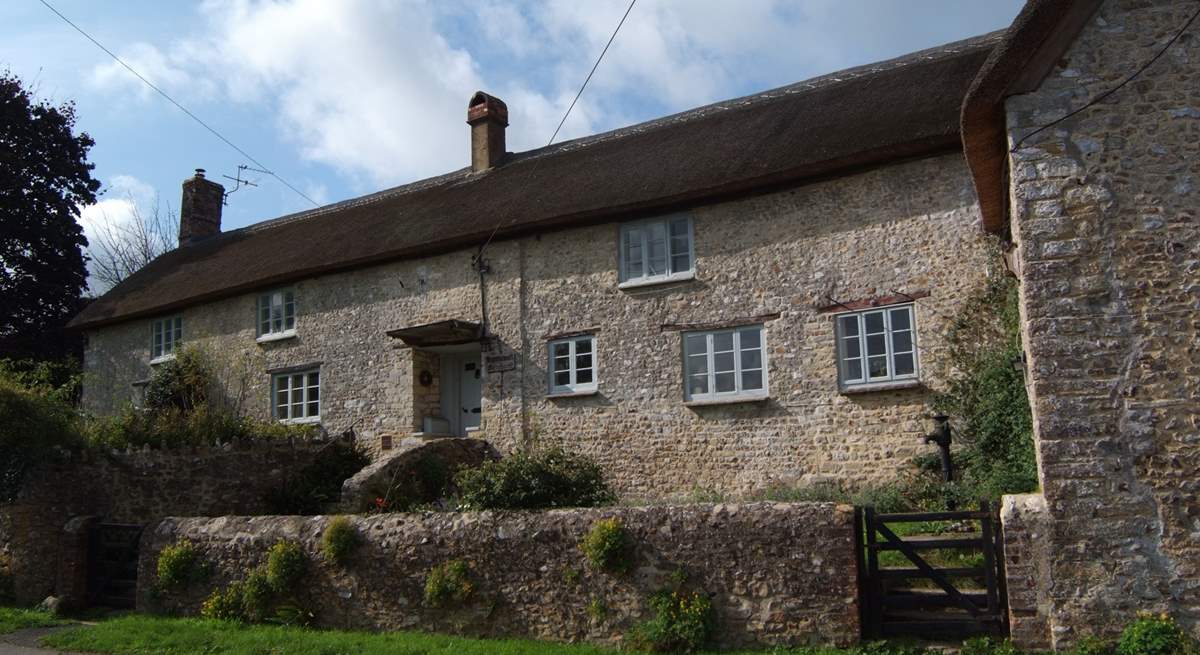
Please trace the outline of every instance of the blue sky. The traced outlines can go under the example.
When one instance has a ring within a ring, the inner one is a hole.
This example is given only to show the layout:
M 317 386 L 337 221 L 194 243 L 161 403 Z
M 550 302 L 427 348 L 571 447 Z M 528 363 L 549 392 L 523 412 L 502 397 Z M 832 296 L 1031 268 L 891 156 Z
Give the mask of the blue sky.
M 216 0 L 199 3 L 137 1 L 49 0 L 55 7 L 243 149 L 322 204 L 456 169 L 469 162 L 466 102 L 477 88 L 502 97 L 510 107 L 509 150 L 523 150 L 544 145 L 626 6 L 625 0 L 500 1 Z M 558 139 L 578 137 L 1006 27 L 1022 6 L 1019 0 L 640 0 Z M 133 206 L 178 206 L 180 182 L 199 166 L 215 180 L 249 162 L 131 76 L 36 0 L 8 0 L 0 5 L 0 64 L 33 85 L 43 99 L 76 102 L 79 126 L 97 140 L 90 157 L 106 190 L 100 205 L 84 210 L 85 228 L 98 220 L 124 221 Z M 230 229 L 312 206 L 268 176 L 250 174 L 260 185 L 234 194 L 225 210 L 225 227 Z

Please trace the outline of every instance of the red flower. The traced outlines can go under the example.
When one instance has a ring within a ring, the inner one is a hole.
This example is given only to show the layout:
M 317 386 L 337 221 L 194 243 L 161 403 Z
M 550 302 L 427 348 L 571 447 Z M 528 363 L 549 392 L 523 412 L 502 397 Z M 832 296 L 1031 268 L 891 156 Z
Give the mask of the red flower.
M 375 500 L 375 504 L 378 508 L 382 509 L 387 505 L 387 501 L 382 497 L 377 497 Z

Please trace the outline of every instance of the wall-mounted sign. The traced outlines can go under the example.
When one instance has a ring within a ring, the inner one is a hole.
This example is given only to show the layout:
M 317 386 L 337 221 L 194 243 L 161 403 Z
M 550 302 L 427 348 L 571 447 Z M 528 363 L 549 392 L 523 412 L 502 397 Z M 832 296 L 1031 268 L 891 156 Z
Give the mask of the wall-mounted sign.
M 485 369 L 488 374 L 515 370 L 516 366 L 516 354 L 507 354 L 487 355 L 485 358 Z

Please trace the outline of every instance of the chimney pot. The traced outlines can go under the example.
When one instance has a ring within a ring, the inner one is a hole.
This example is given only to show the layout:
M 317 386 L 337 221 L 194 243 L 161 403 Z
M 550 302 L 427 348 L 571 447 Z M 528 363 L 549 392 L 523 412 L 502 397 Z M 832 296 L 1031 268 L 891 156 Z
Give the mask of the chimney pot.
M 480 91 L 472 96 L 468 109 L 467 123 L 471 126 L 472 171 L 479 172 L 491 168 L 499 164 L 505 155 L 505 129 L 508 125 L 508 112 L 506 104 L 500 99 Z
M 220 184 L 205 178 L 205 169 L 197 168 L 193 177 L 184 181 L 182 187 L 182 197 L 180 209 L 179 244 L 181 246 L 221 233 L 222 210 L 224 202 L 224 187 Z

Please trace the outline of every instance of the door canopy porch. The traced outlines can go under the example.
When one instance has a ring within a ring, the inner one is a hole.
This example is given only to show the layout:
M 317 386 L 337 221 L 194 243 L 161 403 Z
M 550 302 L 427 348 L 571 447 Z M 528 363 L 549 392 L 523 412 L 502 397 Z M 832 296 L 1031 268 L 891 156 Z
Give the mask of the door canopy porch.
M 482 334 L 480 323 L 452 319 L 427 324 L 396 329 L 386 333 L 389 337 L 401 339 L 408 346 L 416 348 L 427 348 L 441 346 L 459 345 L 480 342 Z

